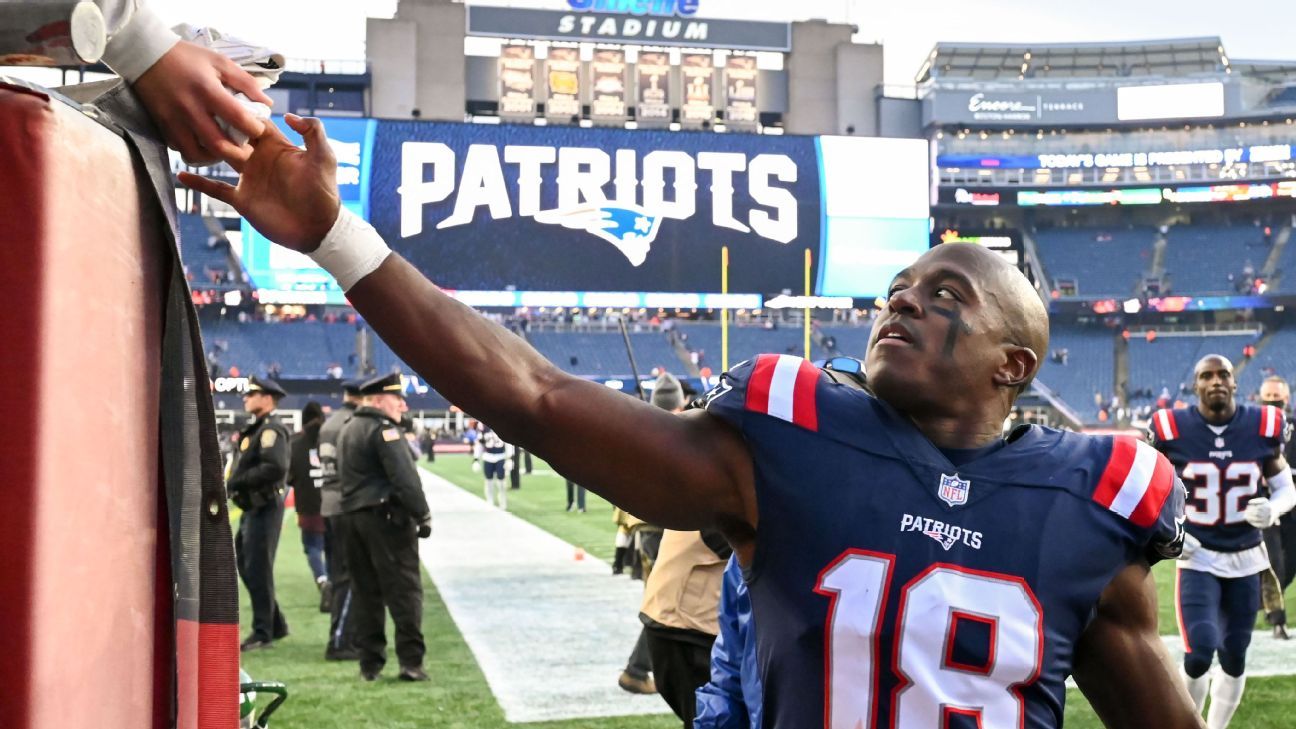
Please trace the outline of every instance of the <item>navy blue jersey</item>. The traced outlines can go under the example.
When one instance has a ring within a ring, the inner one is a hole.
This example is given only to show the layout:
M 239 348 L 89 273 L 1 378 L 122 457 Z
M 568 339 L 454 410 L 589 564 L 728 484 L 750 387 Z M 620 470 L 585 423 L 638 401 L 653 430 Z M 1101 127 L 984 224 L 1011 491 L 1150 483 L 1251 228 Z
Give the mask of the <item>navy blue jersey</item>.
M 1092 437 L 1031 426 L 1016 430 L 1005 446 L 956 468 L 904 416 L 865 392 L 833 383 L 806 361 L 791 356 L 765 355 L 727 372 L 707 398 L 707 411 L 741 430 L 754 462 L 759 519 L 754 560 L 747 573 L 754 612 L 767 727 L 782 729 L 940 729 L 970 727 L 1060 728 L 1074 649 L 1105 587 L 1128 563 L 1177 553 L 1184 496 L 1169 463 L 1151 447 L 1132 437 Z
M 1155 446 L 1170 459 L 1189 491 L 1186 509 L 1187 530 L 1206 547 L 1215 551 L 1232 552 L 1253 548 L 1262 542 L 1262 533 L 1245 521 L 1244 514 L 1248 501 L 1258 496 L 1265 463 L 1281 454 L 1285 430 L 1284 416 L 1280 409 L 1270 406 L 1240 405 L 1229 423 L 1219 426 L 1209 424 L 1196 407 L 1157 411 L 1152 420 L 1151 436 Z

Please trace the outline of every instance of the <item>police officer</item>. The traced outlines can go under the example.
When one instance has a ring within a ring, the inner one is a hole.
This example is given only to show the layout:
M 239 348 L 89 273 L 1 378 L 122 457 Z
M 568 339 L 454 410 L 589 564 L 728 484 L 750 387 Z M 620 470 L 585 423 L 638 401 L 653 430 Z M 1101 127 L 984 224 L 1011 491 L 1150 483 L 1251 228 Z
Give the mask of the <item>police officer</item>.
M 395 627 L 395 647 L 400 667 L 399 679 L 407 681 L 429 680 L 422 667 L 425 649 L 421 628 L 423 595 L 416 540 L 431 535 L 431 517 L 411 451 L 398 424 L 407 408 L 399 373 L 368 381 L 361 389 L 364 400 L 342 432 L 339 443 L 340 473 L 346 556 L 352 579 L 352 618 L 354 625 L 354 644 L 359 654 L 361 677 L 367 681 L 376 680 L 387 658 L 383 608 L 390 611 Z
M 342 499 L 339 477 L 338 444 L 341 432 L 350 420 L 361 402 L 360 381 L 349 381 L 343 384 L 343 405 L 326 419 L 319 432 L 319 454 L 322 474 L 321 497 L 321 515 L 325 518 L 326 538 L 326 554 L 331 588 L 330 629 L 325 654 L 326 660 L 354 660 L 357 656 L 353 646 L 351 611 L 351 576 L 347 565 L 341 503 Z
M 279 400 L 287 394 L 276 382 L 252 377 L 243 395 L 244 409 L 255 417 L 253 422 L 241 431 L 238 446 L 227 483 L 230 499 L 243 511 L 235 539 L 238 572 L 249 594 L 253 610 L 252 634 L 241 643 L 241 650 L 250 651 L 271 646 L 272 641 L 288 636 L 288 628 L 275 598 L 273 567 L 284 514 L 284 487 L 290 459 L 288 431 L 273 415 Z

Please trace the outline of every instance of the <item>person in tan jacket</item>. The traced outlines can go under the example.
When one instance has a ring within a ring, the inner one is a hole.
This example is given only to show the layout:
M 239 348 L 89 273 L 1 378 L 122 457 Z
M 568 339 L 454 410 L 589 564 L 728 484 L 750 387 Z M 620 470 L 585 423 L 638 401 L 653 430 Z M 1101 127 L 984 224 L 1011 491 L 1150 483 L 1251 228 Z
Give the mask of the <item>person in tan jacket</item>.
M 692 728 L 696 708 L 695 690 L 708 682 L 711 647 L 718 633 L 718 610 L 724 569 L 733 550 L 717 529 L 687 532 L 665 530 L 655 567 L 647 581 L 640 617 L 644 625 L 657 690 L 688 729 Z

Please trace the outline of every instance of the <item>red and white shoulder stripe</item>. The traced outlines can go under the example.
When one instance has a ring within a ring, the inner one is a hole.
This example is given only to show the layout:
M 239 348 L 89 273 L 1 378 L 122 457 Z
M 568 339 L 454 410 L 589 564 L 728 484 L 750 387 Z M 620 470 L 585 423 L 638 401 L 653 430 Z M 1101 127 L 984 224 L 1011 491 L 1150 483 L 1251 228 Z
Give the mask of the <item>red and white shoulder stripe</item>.
M 816 384 L 821 374 L 818 368 L 805 359 L 789 355 L 759 355 L 756 360 L 747 387 L 746 406 L 748 410 L 776 417 L 811 431 L 818 431 L 818 416 L 816 404 Z
M 1260 421 L 1260 435 L 1265 438 L 1281 438 L 1284 432 L 1284 415 L 1280 409 L 1274 406 L 1267 405 L 1262 407 L 1262 413 Z
M 1093 496 L 1096 502 L 1143 528 L 1151 527 L 1156 521 L 1174 485 L 1174 469 L 1167 459 L 1153 447 L 1132 436 L 1115 436 L 1113 440 L 1112 452 Z
M 1166 442 L 1174 440 L 1179 437 L 1175 416 L 1173 411 L 1168 409 L 1161 409 L 1155 413 L 1152 420 L 1154 429 L 1158 442 Z

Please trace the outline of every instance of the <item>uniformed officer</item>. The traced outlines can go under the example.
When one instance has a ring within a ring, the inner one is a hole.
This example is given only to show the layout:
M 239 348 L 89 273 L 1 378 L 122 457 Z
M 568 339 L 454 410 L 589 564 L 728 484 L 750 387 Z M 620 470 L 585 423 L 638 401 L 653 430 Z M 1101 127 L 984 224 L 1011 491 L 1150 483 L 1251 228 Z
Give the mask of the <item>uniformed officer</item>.
M 235 539 L 238 571 L 250 596 L 253 610 L 253 633 L 241 643 L 241 650 L 248 651 L 269 647 L 272 642 L 288 635 L 288 628 L 275 598 L 273 567 L 284 514 L 284 487 L 290 459 L 288 431 L 273 415 L 279 400 L 287 394 L 276 382 L 252 377 L 243 395 L 244 409 L 255 417 L 253 422 L 241 431 L 238 446 L 227 483 L 230 499 L 243 511 Z
M 407 408 L 399 373 L 368 381 L 360 390 L 365 399 L 343 431 L 339 443 L 341 487 L 346 556 L 352 579 L 352 619 L 362 678 L 367 681 L 376 680 L 386 660 L 386 639 L 384 633 L 384 607 L 391 613 L 395 628 L 395 649 L 401 667 L 399 679 L 409 681 L 428 680 L 422 666 L 425 648 L 421 627 L 423 594 L 416 541 L 431 534 L 431 517 L 412 455 L 398 423 Z
M 343 382 L 343 405 L 327 418 L 319 433 L 319 452 L 322 475 L 321 498 L 321 515 L 325 518 L 326 534 L 326 553 L 331 587 L 330 628 L 325 655 L 326 660 L 354 660 L 357 656 L 353 646 L 351 611 L 351 579 L 346 557 L 339 474 L 338 444 L 340 435 L 361 402 L 360 388 L 363 383 L 359 381 Z

